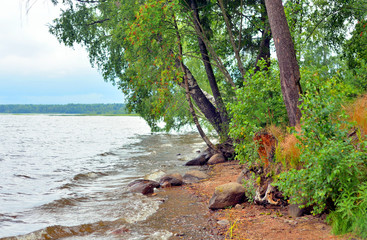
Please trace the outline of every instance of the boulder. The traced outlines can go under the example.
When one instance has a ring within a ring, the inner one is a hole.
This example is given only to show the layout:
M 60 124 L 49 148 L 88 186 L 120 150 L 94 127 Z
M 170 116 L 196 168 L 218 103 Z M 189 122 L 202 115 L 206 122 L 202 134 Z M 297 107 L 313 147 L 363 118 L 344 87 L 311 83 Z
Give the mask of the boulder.
M 177 173 L 172 173 L 174 174 L 167 174 L 162 177 L 159 182 L 160 186 L 163 187 L 177 186 L 181 186 L 183 183 L 183 178 L 181 174 Z
M 207 163 L 208 165 L 212 165 L 220 163 L 226 162 L 226 160 L 224 156 L 222 154 L 218 153 L 216 154 L 215 154 L 209 159 Z
M 154 188 L 156 188 L 160 187 L 160 185 L 159 183 L 155 181 L 142 179 L 138 179 L 128 184 L 129 191 L 132 192 L 141 193 L 145 195 L 148 194 L 154 193 Z
M 304 208 L 299 208 L 300 204 L 290 204 L 288 207 L 288 215 L 294 218 L 299 217 L 300 217 L 304 214 L 305 210 Z
M 311 211 L 313 208 L 312 206 L 301 208 L 299 207 L 303 205 L 305 206 L 307 203 L 307 201 L 303 201 L 302 203 L 298 204 L 294 204 L 294 203 L 289 205 L 288 208 L 288 215 L 294 218 L 303 216 L 304 215 L 311 213 Z M 293 196 L 292 198 L 291 196 L 289 200 L 292 201 Z
M 245 193 L 245 189 L 241 184 L 233 182 L 216 187 L 216 188 L 212 197 L 209 202 L 209 208 L 212 209 L 219 209 L 236 205 L 237 204 L 242 203 L 245 199 L 246 198 Z
M 157 171 L 156 171 L 146 175 L 145 177 L 144 175 L 144 179 L 149 180 L 155 181 L 159 181 L 159 179 L 167 173 L 163 172 L 165 171 L 159 170 Z
M 184 165 L 189 166 L 198 166 L 205 165 L 212 155 L 212 154 L 208 148 L 207 150 L 203 151 L 199 156 L 192 160 L 189 161 Z
M 209 177 L 207 174 L 201 171 L 197 170 L 192 170 L 188 172 L 183 176 L 183 178 L 184 182 L 189 183 L 196 183 L 203 179 L 205 179 Z

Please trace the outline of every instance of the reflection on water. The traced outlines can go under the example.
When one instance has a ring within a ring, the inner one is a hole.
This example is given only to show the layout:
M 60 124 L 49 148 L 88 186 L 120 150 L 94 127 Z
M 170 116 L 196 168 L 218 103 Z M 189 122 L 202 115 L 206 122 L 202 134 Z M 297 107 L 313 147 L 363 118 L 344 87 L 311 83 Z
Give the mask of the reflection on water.
M 69 237 L 73 239 L 121 239 L 122 234 L 128 239 L 164 239 L 172 236 L 170 227 L 162 228 L 157 227 L 161 221 L 151 216 L 158 216 L 163 195 L 149 197 L 126 192 L 126 185 L 133 180 L 155 172 L 185 172 L 188 168 L 183 166 L 185 161 L 195 156 L 195 150 L 204 147 L 201 139 L 195 134 L 150 134 L 149 128 L 140 117 L 69 116 L 25 115 L 0 115 L 0 167 L 1 171 L 0 180 L 0 237 L 23 235 L 16 239 L 53 239 Z M 176 154 L 181 154 L 179 159 Z

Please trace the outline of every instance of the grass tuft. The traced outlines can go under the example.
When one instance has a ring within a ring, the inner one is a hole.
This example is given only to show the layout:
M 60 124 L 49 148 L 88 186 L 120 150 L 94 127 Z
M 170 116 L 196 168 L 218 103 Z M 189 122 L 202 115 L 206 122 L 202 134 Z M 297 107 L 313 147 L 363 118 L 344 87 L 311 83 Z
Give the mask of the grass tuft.
M 367 135 L 367 93 L 359 98 L 352 104 L 346 109 L 351 121 L 356 122 L 357 126 L 361 132 L 362 136 L 363 136 Z

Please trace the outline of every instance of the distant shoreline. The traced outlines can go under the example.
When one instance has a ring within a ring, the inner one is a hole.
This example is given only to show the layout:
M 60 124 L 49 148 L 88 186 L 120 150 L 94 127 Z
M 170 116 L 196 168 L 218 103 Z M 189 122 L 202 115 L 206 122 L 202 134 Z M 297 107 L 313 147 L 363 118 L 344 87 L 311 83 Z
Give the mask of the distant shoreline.
M 126 104 L 118 103 L 112 104 L 0 104 L 0 114 L 55 114 L 59 115 L 63 114 L 68 115 L 84 115 L 88 116 L 99 115 L 109 115 L 113 116 L 117 115 L 122 116 L 129 115 L 138 115 L 134 113 L 129 113 L 126 107 Z
M 58 116 L 128 116 L 141 116 L 138 114 L 102 114 L 76 114 L 54 113 L 4 113 L 0 112 L 0 115 L 41 115 Z

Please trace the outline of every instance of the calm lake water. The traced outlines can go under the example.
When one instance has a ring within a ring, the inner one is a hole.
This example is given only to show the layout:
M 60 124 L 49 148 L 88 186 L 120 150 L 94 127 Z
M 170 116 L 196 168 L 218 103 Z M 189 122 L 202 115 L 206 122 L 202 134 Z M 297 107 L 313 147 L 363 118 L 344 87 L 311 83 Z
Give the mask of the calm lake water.
M 182 164 L 196 156 L 195 150 L 204 148 L 204 144 L 196 133 L 176 134 L 151 134 L 148 126 L 140 117 L 104 116 L 60 116 L 38 115 L 0 115 L 0 239 L 167 239 L 173 234 L 168 227 L 159 229 L 159 219 L 154 217 L 162 203 L 162 196 L 146 196 L 128 193 L 126 186 L 129 182 L 153 173 L 163 171 L 167 173 L 174 172 L 183 173 L 189 169 Z M 147 219 L 151 219 L 157 223 L 147 223 Z

